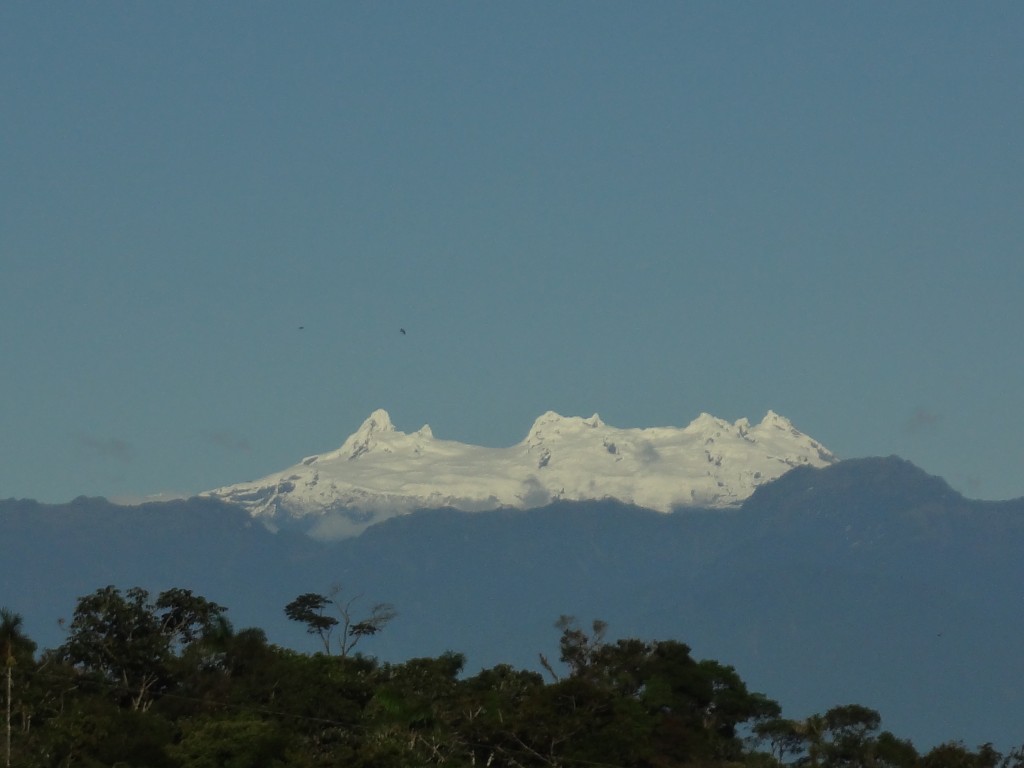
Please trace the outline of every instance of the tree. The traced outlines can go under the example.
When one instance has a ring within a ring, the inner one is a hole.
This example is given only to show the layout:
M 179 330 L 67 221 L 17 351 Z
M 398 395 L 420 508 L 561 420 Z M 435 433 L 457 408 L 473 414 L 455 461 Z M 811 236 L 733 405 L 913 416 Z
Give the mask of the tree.
M 465 665 L 465 657 L 458 653 L 447 652 L 436 658 L 415 658 L 398 665 L 385 665 L 379 670 L 372 698 L 367 707 L 370 730 L 367 744 L 370 764 L 419 765 L 452 761 L 457 764 L 467 751 L 462 736 L 453 726 L 462 685 L 458 678 Z
M 812 768 L 818 768 L 822 755 L 825 743 L 825 736 L 827 729 L 827 723 L 823 715 L 813 714 L 798 723 L 797 731 L 803 740 L 806 746 L 808 762 Z
M 918 764 L 919 758 L 917 751 L 910 741 L 899 739 L 889 731 L 884 731 L 875 739 L 875 752 L 874 756 L 876 764 L 884 768 L 912 768 Z
M 176 652 L 183 649 L 216 624 L 225 609 L 184 589 L 174 589 L 161 593 L 155 603 L 149 602 L 149 593 L 138 586 L 123 593 L 112 585 L 79 599 L 69 629 L 69 638 L 58 650 L 62 659 L 83 670 L 118 684 L 133 710 L 146 710 L 154 694 L 168 685 L 171 677 L 169 665 Z
M 306 625 L 308 634 L 317 634 L 324 646 L 325 653 L 330 654 L 330 637 L 339 620 L 333 617 L 325 615 L 324 610 L 331 602 L 330 598 L 316 593 L 304 593 L 285 606 L 286 618 Z
M 824 715 L 825 725 L 832 738 L 827 750 L 829 764 L 833 766 L 865 766 L 874 764 L 875 740 L 872 735 L 880 726 L 882 716 L 876 711 L 858 704 L 850 704 L 831 708 Z
M 917 753 L 909 742 L 901 741 L 887 731 L 877 737 L 873 734 L 881 724 L 881 716 L 877 711 L 857 704 L 849 704 L 831 708 L 824 714 L 813 714 L 802 720 L 780 719 L 777 713 L 755 723 L 753 730 L 757 738 L 770 743 L 773 755 L 779 764 L 783 764 L 785 756 L 803 754 L 795 764 L 816 768 L 821 765 L 830 768 L 880 768 L 884 767 L 901 768 L 917 764 Z
M 456 731 L 465 741 L 467 757 L 471 765 L 506 765 L 506 756 L 520 754 L 521 750 L 519 733 L 515 724 L 531 706 L 545 686 L 544 679 L 538 672 L 515 669 L 509 664 L 501 664 L 493 668 L 483 670 L 475 676 L 466 680 L 459 690 L 456 708 Z
M 580 628 L 576 617 L 562 614 L 554 626 L 562 632 L 559 643 L 561 661 L 569 666 L 570 676 L 578 676 L 585 673 L 592 665 L 597 654 L 604 644 L 604 637 L 607 630 L 607 623 L 596 618 L 592 623 L 590 635 Z M 540 654 L 540 663 L 556 682 L 559 677 L 544 654 Z
M 363 595 L 356 595 L 346 600 L 341 599 L 342 587 L 334 584 L 328 596 L 317 593 L 304 593 L 285 606 L 285 614 L 289 619 L 306 625 L 308 633 L 317 635 L 323 644 L 325 653 L 331 654 L 331 634 L 340 623 L 341 631 L 338 640 L 339 655 L 345 659 L 363 637 L 375 635 L 396 617 L 397 613 L 390 603 L 377 603 L 373 605 L 369 614 L 361 618 L 355 618 L 353 606 Z M 328 606 L 332 607 L 341 619 L 325 615 Z
M 584 739 L 591 753 L 573 752 L 576 758 L 594 760 L 603 755 L 631 764 L 652 748 L 665 758 L 679 762 L 738 760 L 742 753 L 742 742 L 737 736 L 737 725 L 779 716 L 779 704 L 758 693 L 751 693 L 733 668 L 714 661 L 694 661 L 687 645 L 675 641 L 645 642 L 634 638 L 605 642 L 606 623 L 594 620 L 590 633 L 580 628 L 574 617 L 562 616 L 555 626 L 561 630 L 559 659 L 569 667 L 569 677 L 561 680 L 542 655 L 540 660 L 555 681 L 541 698 L 552 697 L 530 728 L 532 749 L 551 762 L 568 756 L 568 742 Z M 545 732 L 545 722 L 557 719 L 559 727 Z M 546 732 L 546 749 L 534 737 Z
M 919 764 L 923 768 L 993 768 L 1002 764 L 1011 766 L 1014 756 L 1013 752 L 1005 758 L 989 744 L 984 744 L 978 747 L 977 751 L 971 751 L 960 741 L 942 743 L 934 747 L 921 757 Z
M 737 760 L 742 752 L 742 742 L 737 734 L 738 726 L 751 721 L 755 723 L 779 716 L 781 710 L 778 704 L 760 693 L 750 691 L 733 668 L 712 660 L 694 661 L 688 646 L 677 641 L 659 641 L 652 644 L 642 668 L 643 681 L 642 698 L 650 712 L 658 712 L 658 725 L 654 736 L 662 752 L 681 762 Z
M 794 720 L 782 718 L 773 718 L 756 723 L 753 729 L 755 736 L 760 740 L 769 742 L 771 754 L 779 765 L 783 765 L 786 755 L 796 755 L 803 751 L 803 739 L 800 732 L 798 723 Z
M 217 719 L 203 719 L 186 723 L 181 740 L 167 751 L 182 764 L 197 768 L 271 768 L 282 765 L 290 739 L 287 730 L 278 724 L 252 716 L 236 716 Z
M 5 672 L 5 765 L 9 767 L 11 763 L 13 676 L 14 669 L 19 660 L 31 660 L 36 645 L 22 632 L 23 617 L 5 607 L 0 609 L 0 657 L 3 661 Z
M 168 639 L 173 649 L 179 651 L 214 629 L 221 632 L 224 628 L 222 620 L 225 609 L 201 596 L 194 595 L 189 589 L 173 588 L 160 594 L 154 605 L 162 632 Z

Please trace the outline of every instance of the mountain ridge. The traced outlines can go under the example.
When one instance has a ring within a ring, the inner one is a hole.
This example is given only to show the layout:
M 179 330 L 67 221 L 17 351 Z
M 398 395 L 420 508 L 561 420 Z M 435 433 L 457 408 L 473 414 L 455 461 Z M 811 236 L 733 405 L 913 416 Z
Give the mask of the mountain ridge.
M 736 507 L 758 487 L 799 466 L 828 466 L 839 459 L 819 442 L 796 429 L 789 420 L 770 410 L 757 425 L 744 418 L 731 423 L 703 412 L 685 427 L 616 428 L 605 424 L 597 413 L 588 418 L 565 416 L 549 410 L 536 419 L 522 441 L 506 448 L 492 448 L 439 439 L 427 424 L 411 434 L 397 430 L 386 410 L 377 409 L 335 450 L 307 456 L 295 465 L 253 481 L 220 487 L 200 494 L 238 505 L 271 526 L 301 524 L 316 535 L 329 538 L 355 535 L 381 520 L 422 508 L 452 507 L 470 512 L 506 507 L 530 509 L 559 500 L 595 500 L 610 498 L 664 512 L 683 507 Z
M 1020 611 L 1020 552 L 1024 545 L 1024 500 L 974 501 L 946 492 L 946 483 L 898 457 L 872 457 L 794 471 L 763 487 L 737 508 L 686 508 L 667 514 L 610 500 L 556 502 L 530 510 L 507 508 L 481 514 L 451 509 L 426 509 L 385 520 L 354 537 L 327 543 L 285 528 L 273 533 L 243 510 L 215 499 L 202 498 L 125 507 L 82 496 L 66 506 L 0 500 L 0 545 L 6 567 L 0 571 L 0 603 L 25 614 L 27 631 L 46 648 L 64 638 L 56 617 L 69 615 L 75 598 L 108 584 L 149 589 L 188 588 L 227 607 L 235 627 L 262 626 L 272 641 L 296 649 L 317 650 L 304 628 L 286 620 L 282 607 L 301 593 L 326 591 L 337 582 L 364 607 L 380 600 L 394 604 L 399 616 L 385 633 L 366 640 L 365 651 L 387 661 L 437 655 L 449 649 L 467 654 L 469 671 L 501 662 L 534 669 L 538 652 L 557 655 L 555 621 L 562 613 L 608 621 L 610 636 L 686 641 L 698 655 L 733 665 L 754 689 L 770 692 L 793 718 L 854 701 L 881 710 L 887 727 L 923 746 L 951 737 L 1008 747 L 1019 745 L 1024 692 L 1012 682 L 1024 675 L 1017 639 L 1024 633 L 1024 616 Z

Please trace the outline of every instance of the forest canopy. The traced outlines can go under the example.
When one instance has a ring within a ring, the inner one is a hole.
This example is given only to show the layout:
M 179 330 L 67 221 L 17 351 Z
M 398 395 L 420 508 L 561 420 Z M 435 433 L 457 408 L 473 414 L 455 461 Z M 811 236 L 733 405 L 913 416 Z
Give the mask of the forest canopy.
M 1002 754 L 988 744 L 971 749 L 953 739 L 921 754 L 910 741 L 882 729 L 880 713 L 860 704 L 842 704 L 802 719 L 785 718 L 777 701 L 748 689 L 736 669 L 718 661 L 693 659 L 690 647 L 678 640 L 607 639 L 607 626 L 599 620 L 585 626 L 569 615 L 556 621 L 558 661 L 539 653 L 537 671 L 499 665 L 470 674 L 459 652 L 389 664 L 353 650 L 359 637 L 385 630 L 395 610 L 380 602 L 360 616 L 354 598 L 305 592 L 282 609 L 320 639 L 324 650 L 309 654 L 270 644 L 261 628 L 234 629 L 223 606 L 180 588 L 151 596 L 145 589 L 107 586 L 79 599 L 62 646 L 38 652 L 15 610 L 0 610 L 0 647 L 5 667 L 5 765 L 31 767 L 71 766 L 184 767 L 364 766 L 378 768 L 428 766 L 515 768 L 588 766 L 627 767 L 718 766 L 863 768 L 1024 768 L 1022 749 Z

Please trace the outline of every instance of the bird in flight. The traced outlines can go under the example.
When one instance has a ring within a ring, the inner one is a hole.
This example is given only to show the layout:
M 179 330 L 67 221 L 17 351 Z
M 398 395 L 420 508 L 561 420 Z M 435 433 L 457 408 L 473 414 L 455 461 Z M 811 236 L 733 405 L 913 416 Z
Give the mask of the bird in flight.
M 400 332 L 402 335 L 407 335 L 406 332 L 407 331 L 403 328 L 399 328 Z

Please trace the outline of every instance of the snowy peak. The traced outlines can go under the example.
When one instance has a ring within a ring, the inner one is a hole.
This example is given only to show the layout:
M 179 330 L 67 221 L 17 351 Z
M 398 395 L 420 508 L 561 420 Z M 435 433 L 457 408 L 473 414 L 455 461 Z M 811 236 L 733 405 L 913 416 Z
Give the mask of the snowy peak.
M 339 453 L 345 455 L 349 460 L 357 458 L 373 449 L 379 443 L 379 437 L 384 434 L 393 433 L 397 431 L 392 423 L 388 412 L 382 409 L 376 409 L 363 423 L 359 429 L 348 438 L 339 450 Z
M 687 434 L 702 435 L 719 435 L 724 432 L 736 431 L 737 427 L 722 419 L 713 416 L 705 412 L 703 412 L 686 427 L 682 430 Z
M 389 414 L 385 409 L 376 409 L 363 423 L 359 429 L 352 437 L 355 437 L 363 434 L 367 435 L 380 432 L 392 432 L 396 431 Z
M 588 418 L 563 416 L 551 410 L 536 418 L 524 441 L 507 448 L 489 448 L 435 438 L 428 425 L 410 434 L 397 430 L 386 410 L 375 410 L 338 450 L 305 458 L 297 465 L 255 481 L 223 487 L 204 493 L 242 506 L 272 526 L 301 519 L 321 536 L 354 535 L 377 521 L 423 508 L 451 507 L 469 511 L 542 506 L 558 499 L 586 500 L 610 498 L 665 512 L 689 506 L 728 507 L 740 504 L 759 486 L 798 466 L 825 466 L 838 460 L 824 446 L 797 430 L 788 420 L 771 411 L 754 427 L 746 418 L 732 423 L 703 412 L 686 427 L 619 428 L 606 425 L 596 413 Z
M 569 436 L 577 436 L 582 432 L 606 426 L 596 413 L 588 419 L 577 417 L 565 417 L 553 411 L 548 411 L 536 419 L 523 443 L 525 446 L 536 447 L 550 441 Z
M 771 410 L 769 410 L 758 426 L 767 428 L 772 427 L 784 430 L 794 430 L 793 425 L 788 419 L 778 414 Z
M 419 430 L 411 435 L 398 431 L 393 424 L 387 410 L 377 408 L 361 425 L 338 449 L 327 454 L 312 457 L 302 462 L 307 464 L 314 460 L 319 462 L 342 459 L 350 461 L 375 451 L 391 452 L 413 442 L 432 439 L 433 435 L 429 426 L 425 425 Z

